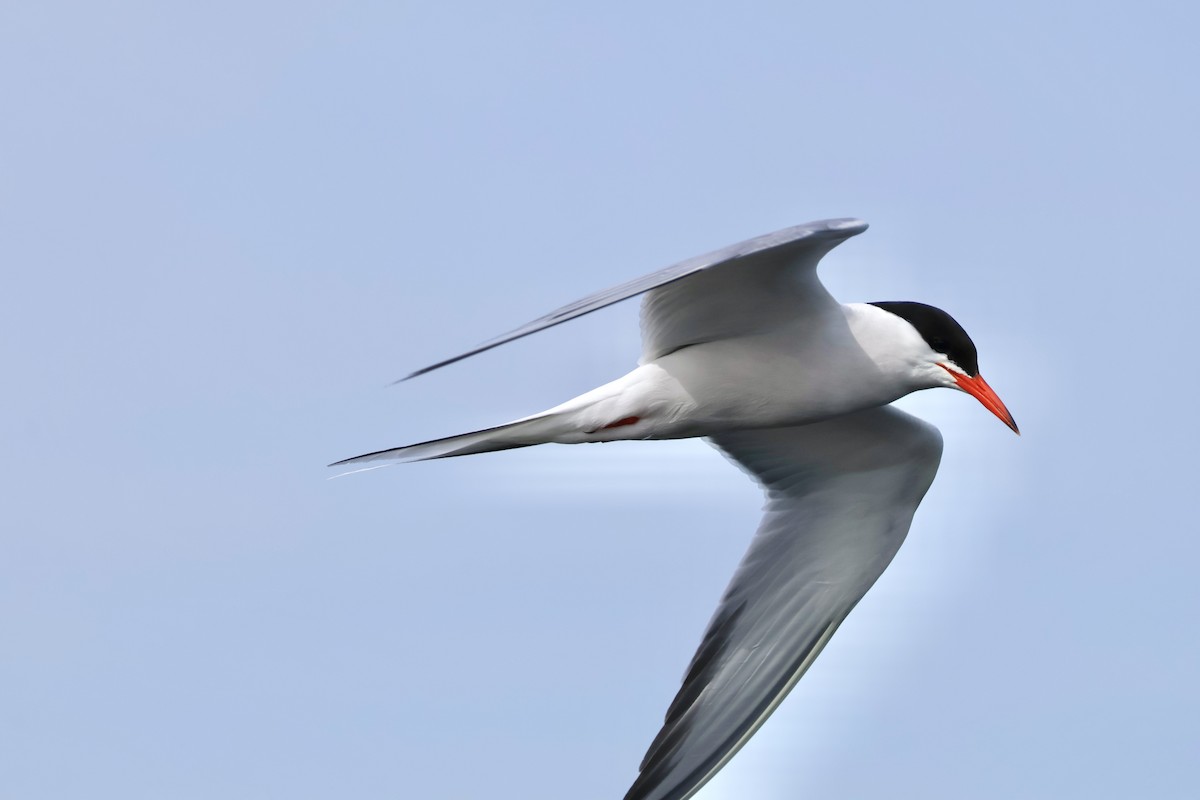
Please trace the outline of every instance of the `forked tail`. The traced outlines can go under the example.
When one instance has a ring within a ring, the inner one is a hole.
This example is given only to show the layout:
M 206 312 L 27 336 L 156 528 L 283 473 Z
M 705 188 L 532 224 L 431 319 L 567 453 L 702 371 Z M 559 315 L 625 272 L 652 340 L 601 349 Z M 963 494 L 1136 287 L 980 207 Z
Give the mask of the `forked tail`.
M 561 432 L 561 414 L 547 413 L 522 419 L 492 428 L 364 454 L 332 463 L 330 467 L 358 467 L 341 474 L 367 470 L 399 463 L 475 454 L 523 447 L 550 442 L 556 433 Z

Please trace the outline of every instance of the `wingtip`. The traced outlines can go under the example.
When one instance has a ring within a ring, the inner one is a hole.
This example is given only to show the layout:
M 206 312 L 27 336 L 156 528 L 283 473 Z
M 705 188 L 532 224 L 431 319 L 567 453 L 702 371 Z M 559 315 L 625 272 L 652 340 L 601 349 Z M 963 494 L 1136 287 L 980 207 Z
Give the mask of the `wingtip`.
M 431 370 L 428 368 L 420 369 L 388 383 L 385 388 L 389 388 L 405 382 L 424 374 Z
M 869 223 L 861 219 L 852 217 L 845 218 L 836 218 L 827 221 L 827 225 L 830 230 L 843 231 L 851 231 L 855 234 L 863 232 L 869 227 Z
M 395 465 L 392 463 L 383 463 L 342 472 L 328 477 L 327 480 L 332 480 L 345 477 L 352 475 L 384 468 Z M 345 465 L 349 462 L 355 461 L 355 459 L 347 459 L 347 460 L 328 465 L 330 467 L 335 467 L 341 465 Z
M 490 343 L 483 345 L 465 353 L 432 364 L 414 371 L 403 377 L 391 382 L 388 386 L 393 386 L 440 369 L 492 348 L 506 341 L 502 339 L 494 344 Z

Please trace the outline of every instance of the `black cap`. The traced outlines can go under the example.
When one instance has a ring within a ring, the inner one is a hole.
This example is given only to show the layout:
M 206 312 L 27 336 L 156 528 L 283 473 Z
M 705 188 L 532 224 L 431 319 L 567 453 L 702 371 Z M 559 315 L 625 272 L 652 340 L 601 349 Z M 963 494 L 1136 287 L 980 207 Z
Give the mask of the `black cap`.
M 903 318 L 912 325 L 934 351 L 944 354 L 969 375 L 975 377 L 979 373 L 977 348 L 959 323 L 945 311 L 926 304 L 906 301 L 874 302 L 870 304 Z

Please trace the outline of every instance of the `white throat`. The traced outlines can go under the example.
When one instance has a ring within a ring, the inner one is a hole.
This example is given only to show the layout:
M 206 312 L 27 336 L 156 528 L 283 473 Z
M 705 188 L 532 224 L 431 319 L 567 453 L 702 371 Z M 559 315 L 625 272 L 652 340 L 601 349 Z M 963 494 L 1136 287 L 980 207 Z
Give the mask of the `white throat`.
M 937 362 L 945 359 L 945 355 L 936 353 L 909 322 L 870 303 L 853 303 L 842 305 L 852 334 L 862 349 L 876 365 L 887 381 L 894 383 L 899 396 L 914 391 L 947 385 L 945 370 L 937 366 Z

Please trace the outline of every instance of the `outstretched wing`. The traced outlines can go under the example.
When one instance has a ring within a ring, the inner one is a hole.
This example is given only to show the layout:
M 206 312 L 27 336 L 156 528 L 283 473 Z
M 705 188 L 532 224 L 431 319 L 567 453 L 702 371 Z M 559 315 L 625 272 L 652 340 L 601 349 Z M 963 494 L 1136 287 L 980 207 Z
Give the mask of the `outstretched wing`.
M 744 319 L 749 318 L 739 310 L 743 306 L 753 306 L 756 300 L 770 297 L 778 267 L 799 266 L 799 274 L 814 266 L 826 252 L 840 242 L 867 229 L 867 223 L 854 219 L 835 219 L 808 223 L 761 236 L 696 257 L 573 302 L 468 351 L 415 371 L 401 380 L 405 380 L 427 373 L 506 343 L 559 324 L 643 293 L 707 271 L 726 272 L 712 268 L 737 263 L 754 264 L 755 268 L 745 272 L 746 298 L 741 298 L 736 292 L 743 280 L 731 277 L 729 283 L 720 282 L 718 296 L 709 298 L 688 318 L 686 328 L 690 332 L 698 319 L 720 317 L 721 308 Z M 653 305 L 673 309 L 678 307 L 677 294 L 655 301 Z M 672 340 L 680 338 L 655 333 L 656 338 Z M 660 315 L 676 317 L 675 311 Z M 734 274 L 742 275 L 741 270 L 729 270 Z M 684 302 L 694 302 L 690 295 Z
M 915 510 L 931 484 L 940 461 L 941 437 L 935 428 L 895 408 L 871 409 L 807 426 L 735 432 L 712 438 L 713 443 L 765 487 L 768 501 L 760 528 L 724 595 L 682 684 L 625 800 L 686 800 L 714 775 L 756 731 L 813 662 L 834 631 L 892 560 L 909 528 Z
M 695 344 L 761 333 L 819 317 L 821 311 L 837 310 L 837 303 L 822 286 L 815 271 L 820 259 L 841 242 L 867 229 L 867 223 L 852 218 L 810 223 L 763 236 L 726 249 L 726 257 L 711 268 L 689 272 L 687 279 L 662 283 L 644 296 L 641 312 L 644 363 Z

